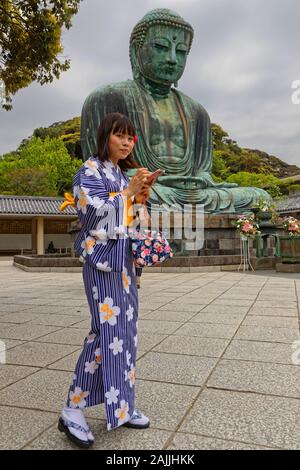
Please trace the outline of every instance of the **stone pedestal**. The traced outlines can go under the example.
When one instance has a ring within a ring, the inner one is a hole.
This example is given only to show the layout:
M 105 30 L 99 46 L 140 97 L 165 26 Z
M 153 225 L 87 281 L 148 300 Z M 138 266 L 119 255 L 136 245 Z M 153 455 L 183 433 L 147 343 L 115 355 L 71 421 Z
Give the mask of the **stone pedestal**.
M 300 273 L 300 262 L 298 263 L 286 263 L 280 262 L 276 264 L 276 270 L 277 272 L 294 273 Z
M 203 232 L 202 236 L 203 240 L 202 247 L 198 250 L 186 250 L 186 246 L 187 240 L 173 238 L 174 228 L 178 227 L 178 220 L 176 225 L 176 221 L 171 216 L 170 225 L 170 233 L 169 240 L 174 254 L 173 258 L 163 263 L 161 267 L 145 268 L 150 271 L 151 269 L 175 271 L 177 267 L 181 271 L 192 272 L 208 267 L 224 269 L 237 269 L 241 261 L 240 244 L 240 236 L 232 222 L 236 220 L 237 216 L 232 214 L 205 214 L 203 220 Z M 275 240 L 269 237 L 263 258 L 256 257 L 256 240 L 249 239 L 251 262 L 255 270 L 264 269 L 275 269 L 276 262 L 275 251 Z M 192 217 L 192 230 L 196 229 L 196 223 L 195 214 Z M 162 220 L 160 219 L 159 229 L 163 228 Z
M 224 270 L 237 270 L 241 262 L 240 243 L 240 237 L 232 223 L 236 219 L 236 215 L 228 214 L 204 215 L 202 222 L 202 243 L 200 248 L 196 250 L 186 250 L 186 242 L 192 241 L 179 238 L 173 238 L 174 230 L 182 226 L 173 218 L 171 213 L 170 222 L 170 232 L 168 238 L 172 247 L 174 252 L 174 257 L 158 266 L 143 268 L 144 272 L 194 272 Z M 54 271 L 66 270 L 64 271 L 81 270 L 82 266 L 78 258 L 65 256 L 57 258 L 57 255 L 52 257 L 15 257 L 15 265 L 23 269 L 41 271 L 45 270 Z M 270 237 L 266 251 L 265 256 L 261 257 L 256 257 L 256 253 L 255 240 L 249 239 L 250 247 L 251 264 L 255 270 L 266 269 L 275 269 L 276 264 L 282 259 L 274 257 L 275 251 L 275 245 L 274 240 Z M 74 238 L 81 227 L 76 220 L 70 229 Z M 200 226 L 196 222 L 194 214 L 191 221 L 193 230 Z M 166 228 L 162 222 L 161 216 L 159 222 L 159 227 L 151 227 L 162 229 Z

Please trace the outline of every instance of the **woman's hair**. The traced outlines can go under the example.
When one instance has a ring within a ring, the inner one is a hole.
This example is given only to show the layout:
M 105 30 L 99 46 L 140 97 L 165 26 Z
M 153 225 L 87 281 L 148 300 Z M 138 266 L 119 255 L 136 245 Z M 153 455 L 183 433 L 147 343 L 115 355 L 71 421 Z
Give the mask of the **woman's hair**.
M 128 117 L 120 113 L 110 113 L 102 120 L 99 126 L 97 133 L 97 155 L 100 161 L 109 160 L 109 149 L 108 145 L 111 132 L 114 134 L 119 133 L 126 133 L 134 137 L 136 133 L 134 126 Z M 127 169 L 140 167 L 134 159 L 132 153 L 130 153 L 125 160 L 119 160 L 118 164 L 121 169 L 126 171 Z

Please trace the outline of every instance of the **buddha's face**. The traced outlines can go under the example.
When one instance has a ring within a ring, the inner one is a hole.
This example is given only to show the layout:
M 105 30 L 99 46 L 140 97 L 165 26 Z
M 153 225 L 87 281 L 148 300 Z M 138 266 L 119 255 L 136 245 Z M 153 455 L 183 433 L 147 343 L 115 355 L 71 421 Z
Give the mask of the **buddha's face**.
M 145 77 L 158 83 L 171 84 L 179 80 L 183 73 L 185 66 L 191 38 L 190 33 L 180 28 L 162 25 L 150 27 L 147 32 L 144 44 L 138 52 L 139 66 L 142 73 Z

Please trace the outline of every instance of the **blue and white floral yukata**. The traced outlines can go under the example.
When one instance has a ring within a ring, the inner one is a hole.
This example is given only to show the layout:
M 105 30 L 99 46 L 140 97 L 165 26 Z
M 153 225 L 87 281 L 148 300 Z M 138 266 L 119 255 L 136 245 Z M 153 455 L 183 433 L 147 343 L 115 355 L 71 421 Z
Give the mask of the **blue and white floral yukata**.
M 136 274 L 131 251 L 131 239 L 128 235 L 126 227 L 128 209 L 126 199 L 119 193 L 128 186 L 128 176 L 110 161 L 101 162 L 95 157 L 90 157 L 78 171 L 73 180 L 73 190 L 76 208 L 82 227 L 75 242 L 75 249 L 83 259 L 83 277 L 85 289 L 91 313 L 91 329 L 84 341 L 84 346 L 76 366 L 66 405 L 73 408 L 84 408 L 104 403 L 107 417 L 107 429 L 110 430 L 118 427 L 129 421 L 135 408 L 135 376 L 137 341 L 138 297 L 135 275 Z

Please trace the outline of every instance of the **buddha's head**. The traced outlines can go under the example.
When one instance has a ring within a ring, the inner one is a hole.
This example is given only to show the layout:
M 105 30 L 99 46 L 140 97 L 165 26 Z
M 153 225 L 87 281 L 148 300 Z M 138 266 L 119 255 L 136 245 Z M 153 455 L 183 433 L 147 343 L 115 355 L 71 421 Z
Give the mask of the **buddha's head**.
M 185 67 L 187 56 L 190 50 L 193 38 L 193 30 L 192 26 L 176 13 L 168 9 L 156 9 L 147 13 L 136 25 L 131 33 L 130 44 L 130 59 L 133 72 L 133 76 L 136 80 L 141 76 L 158 84 L 169 85 L 176 84 L 182 75 Z

